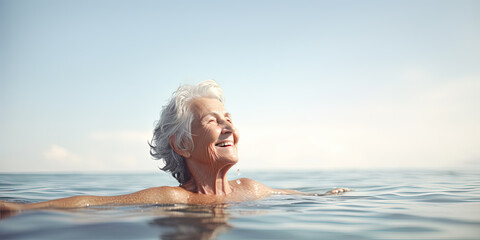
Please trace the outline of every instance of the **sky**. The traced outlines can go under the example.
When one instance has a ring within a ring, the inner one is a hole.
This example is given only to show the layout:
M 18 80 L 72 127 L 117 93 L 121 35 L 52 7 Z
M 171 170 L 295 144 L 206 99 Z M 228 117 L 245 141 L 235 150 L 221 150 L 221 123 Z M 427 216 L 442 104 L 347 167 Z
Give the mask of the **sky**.
M 240 161 L 235 168 L 269 170 L 384 169 L 480 169 L 480 2 L 476 1 L 236 1 L 157 1 L 87 0 L 83 1 L 55 0 L 0 0 L 0 172 L 122 172 L 157 171 L 163 164 L 150 157 L 148 143 L 162 107 L 181 84 L 194 84 L 207 79 L 215 79 L 224 90 L 226 106 L 240 132 Z

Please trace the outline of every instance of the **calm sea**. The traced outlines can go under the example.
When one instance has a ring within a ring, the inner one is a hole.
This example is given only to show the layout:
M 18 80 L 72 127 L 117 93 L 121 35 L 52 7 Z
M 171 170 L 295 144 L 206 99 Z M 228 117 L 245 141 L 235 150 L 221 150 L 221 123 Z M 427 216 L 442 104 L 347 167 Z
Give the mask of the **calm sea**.
M 460 171 L 391 171 L 243 172 L 240 177 L 249 177 L 275 188 L 289 188 L 312 193 L 322 193 L 337 187 L 346 187 L 356 190 L 345 194 L 330 196 L 274 196 L 258 201 L 211 206 L 169 205 L 116 206 L 93 207 L 70 210 L 43 210 L 26 212 L 19 215 L 7 217 L 3 215 L 0 221 L 0 239 L 229 239 L 480 239 L 480 176 L 478 172 Z M 129 193 L 149 187 L 165 185 L 176 185 L 174 179 L 161 172 L 137 174 L 0 174 L 0 200 L 20 202 L 34 202 L 75 195 L 115 195 Z M 237 173 L 233 172 L 230 179 L 236 178 Z

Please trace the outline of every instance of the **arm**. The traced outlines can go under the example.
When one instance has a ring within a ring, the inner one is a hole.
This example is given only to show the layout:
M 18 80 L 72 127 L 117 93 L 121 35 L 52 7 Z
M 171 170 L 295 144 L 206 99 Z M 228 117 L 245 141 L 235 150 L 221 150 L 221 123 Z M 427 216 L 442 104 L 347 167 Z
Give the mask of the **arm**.
M 0 212 L 5 211 L 17 211 L 33 209 L 52 208 L 76 208 L 100 205 L 123 204 L 153 204 L 170 203 L 174 201 L 174 197 L 178 197 L 178 195 L 174 189 L 170 187 L 157 187 L 143 190 L 130 194 L 115 196 L 76 196 L 42 202 L 27 204 L 23 204 L 4 202 L 0 201 Z
M 313 193 L 315 194 L 310 193 L 306 193 L 294 190 L 286 189 L 271 189 L 275 192 L 273 194 L 295 195 L 317 196 L 322 196 L 333 195 L 351 191 L 353 191 L 347 188 L 336 188 L 328 192 L 321 194 Z
M 347 188 L 336 188 L 328 192 L 320 194 L 316 193 L 307 193 L 289 189 L 277 189 L 271 188 L 256 181 L 251 179 L 245 178 L 240 179 L 240 181 L 246 185 L 247 185 L 250 190 L 254 190 L 252 191 L 260 198 L 266 197 L 272 195 L 293 195 L 316 196 L 324 196 L 338 194 L 350 191 L 353 191 Z
M 353 191 L 353 190 L 346 188 L 336 188 L 332 190 L 323 194 L 324 195 L 333 195 L 342 193 L 347 192 Z

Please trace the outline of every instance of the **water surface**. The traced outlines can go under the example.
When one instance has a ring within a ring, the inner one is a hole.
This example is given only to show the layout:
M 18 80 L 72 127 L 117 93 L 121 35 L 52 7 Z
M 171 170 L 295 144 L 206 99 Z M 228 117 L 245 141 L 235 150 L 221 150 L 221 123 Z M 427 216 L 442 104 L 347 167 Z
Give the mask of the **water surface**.
M 356 190 L 341 195 L 327 196 L 274 196 L 257 201 L 205 206 L 179 205 L 106 206 L 67 210 L 46 210 L 32 211 L 9 217 L 4 216 L 0 223 L 0 239 L 393 239 L 480 239 L 480 180 L 479 173 L 464 171 L 304 171 L 300 172 L 242 172 L 242 177 L 249 177 L 275 188 L 288 188 L 311 193 L 322 193 L 337 187 L 348 187 Z M 149 187 L 165 185 L 176 185 L 174 179 L 163 173 L 144 173 L 140 174 L 0 174 L 0 200 L 20 202 L 34 202 L 76 195 L 116 195 L 134 192 Z M 233 173 L 231 179 L 237 177 Z

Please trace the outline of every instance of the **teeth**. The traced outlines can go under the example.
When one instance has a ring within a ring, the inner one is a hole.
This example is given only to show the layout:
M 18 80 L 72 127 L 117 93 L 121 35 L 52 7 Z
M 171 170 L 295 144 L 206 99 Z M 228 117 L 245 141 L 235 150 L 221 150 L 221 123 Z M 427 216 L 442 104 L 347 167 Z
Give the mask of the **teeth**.
M 231 146 L 233 144 L 230 142 L 225 142 L 218 144 L 218 146 L 223 147 L 227 146 Z

